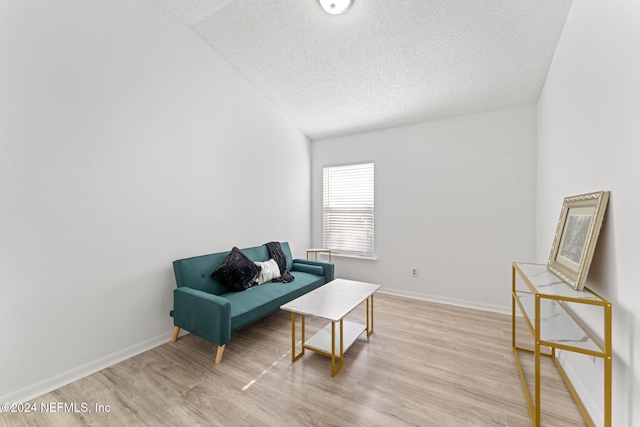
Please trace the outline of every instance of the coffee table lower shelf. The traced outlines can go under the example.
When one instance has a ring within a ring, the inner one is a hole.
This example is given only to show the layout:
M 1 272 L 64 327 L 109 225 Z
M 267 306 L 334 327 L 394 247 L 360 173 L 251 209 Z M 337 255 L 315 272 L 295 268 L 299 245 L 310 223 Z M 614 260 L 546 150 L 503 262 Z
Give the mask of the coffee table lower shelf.
M 328 323 L 326 326 L 315 334 L 303 344 L 305 348 L 324 355 L 330 357 L 332 356 L 331 336 L 332 336 L 332 323 Z M 343 332 L 342 336 L 343 342 L 343 354 L 351 346 L 366 329 L 365 325 L 343 320 Z M 336 331 L 334 340 L 336 353 L 340 351 L 340 334 Z M 335 328 L 339 328 L 339 321 L 338 324 Z

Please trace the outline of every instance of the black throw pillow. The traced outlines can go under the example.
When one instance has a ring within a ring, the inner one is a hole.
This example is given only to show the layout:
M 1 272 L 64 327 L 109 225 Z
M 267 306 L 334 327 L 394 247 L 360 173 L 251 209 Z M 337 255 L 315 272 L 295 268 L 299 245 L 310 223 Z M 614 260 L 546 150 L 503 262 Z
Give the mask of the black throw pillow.
M 247 289 L 254 284 L 261 270 L 261 268 L 252 261 L 235 246 L 231 252 L 212 274 L 213 277 L 227 287 L 232 291 L 242 291 Z

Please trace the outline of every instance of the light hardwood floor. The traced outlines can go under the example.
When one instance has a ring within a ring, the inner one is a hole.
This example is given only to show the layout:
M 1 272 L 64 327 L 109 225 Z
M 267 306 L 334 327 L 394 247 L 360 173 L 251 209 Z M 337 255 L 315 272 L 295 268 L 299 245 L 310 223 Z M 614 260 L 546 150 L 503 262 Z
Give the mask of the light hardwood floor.
M 331 378 L 329 358 L 308 351 L 298 362 L 291 363 L 290 314 L 281 311 L 233 334 L 220 365 L 214 365 L 215 346 L 193 335 L 185 335 L 175 343 L 167 343 L 36 399 L 33 403 L 50 402 L 85 404 L 91 412 L 0 414 L 0 425 L 57 426 L 162 426 L 293 426 L 310 425 L 335 426 L 527 426 L 531 424 L 511 348 L 510 316 L 382 294 L 375 294 L 375 332 L 368 342 L 362 337 L 346 354 L 345 366 L 335 377 Z M 544 360 L 542 422 L 546 426 L 585 425 L 551 360 Z M 307 318 L 307 334 L 323 325 L 318 319 Z M 364 304 L 347 317 L 364 321 Z M 110 412 L 95 413 L 95 404 L 110 406 Z M 527 375 L 532 376 L 530 359 Z

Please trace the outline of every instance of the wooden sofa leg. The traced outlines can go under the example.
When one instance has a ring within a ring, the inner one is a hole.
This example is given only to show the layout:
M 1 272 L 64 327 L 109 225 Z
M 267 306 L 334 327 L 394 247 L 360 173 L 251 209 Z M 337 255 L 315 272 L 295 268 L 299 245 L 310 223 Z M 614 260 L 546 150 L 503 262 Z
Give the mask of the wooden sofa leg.
M 177 341 L 180 330 L 180 328 L 176 326 L 175 325 L 172 340 L 172 342 L 176 342 Z
M 221 361 L 223 354 L 225 346 L 226 345 L 220 345 L 222 346 L 218 346 L 215 360 L 215 364 L 217 365 L 221 363 Z

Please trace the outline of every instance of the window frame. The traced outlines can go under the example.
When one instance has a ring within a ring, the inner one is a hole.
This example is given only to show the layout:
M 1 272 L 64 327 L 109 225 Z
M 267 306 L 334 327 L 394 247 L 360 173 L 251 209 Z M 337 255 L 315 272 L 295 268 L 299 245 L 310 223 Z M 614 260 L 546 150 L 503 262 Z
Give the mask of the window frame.
M 338 256 L 375 259 L 375 161 L 361 161 L 323 166 L 322 171 L 322 240 L 323 248 L 331 249 L 332 253 Z M 353 190 L 348 188 L 349 184 L 361 186 L 361 190 L 354 197 L 347 194 Z M 351 174 L 352 183 L 348 182 L 333 184 L 333 191 L 331 181 L 341 179 L 340 172 L 344 181 Z M 350 235 L 343 245 L 339 243 L 340 238 L 335 236 L 346 233 Z M 345 202 L 348 198 L 349 202 L 353 200 L 361 200 L 361 203 L 350 204 Z M 356 227 L 355 231 L 344 231 L 350 229 L 354 224 Z M 333 172 L 333 176 L 327 175 Z M 338 219 L 342 217 L 342 222 Z M 356 237 L 352 237 L 355 232 Z

